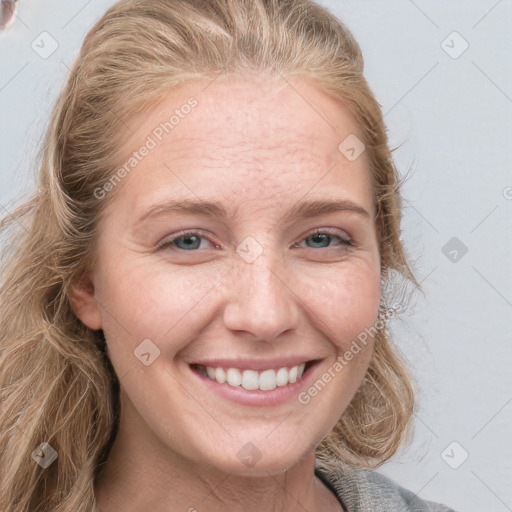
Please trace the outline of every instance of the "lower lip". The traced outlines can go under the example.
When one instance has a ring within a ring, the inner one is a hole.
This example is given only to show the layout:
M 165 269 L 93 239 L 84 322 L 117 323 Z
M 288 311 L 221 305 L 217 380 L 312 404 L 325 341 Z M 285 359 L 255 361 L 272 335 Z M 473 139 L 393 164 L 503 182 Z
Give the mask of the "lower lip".
M 262 390 L 246 390 L 240 386 L 237 387 L 231 386 L 227 383 L 221 384 L 205 376 L 198 370 L 194 369 L 189 366 L 193 374 L 197 376 L 208 388 L 222 397 L 231 401 L 241 404 L 261 407 L 278 405 L 286 402 L 293 398 L 299 399 L 297 396 L 303 389 L 308 387 L 318 365 L 320 361 L 316 361 L 308 367 L 301 377 L 295 382 L 266 391 Z

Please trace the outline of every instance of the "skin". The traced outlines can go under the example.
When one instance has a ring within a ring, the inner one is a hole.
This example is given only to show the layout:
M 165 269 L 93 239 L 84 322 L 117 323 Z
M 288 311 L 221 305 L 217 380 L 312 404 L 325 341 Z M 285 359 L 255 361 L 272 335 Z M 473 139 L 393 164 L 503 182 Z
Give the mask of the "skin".
M 370 174 L 365 153 L 351 162 L 337 149 L 348 134 L 360 135 L 360 128 L 344 106 L 325 94 L 306 78 L 293 81 L 224 77 L 210 83 L 195 81 L 173 91 L 158 105 L 128 122 L 134 131 L 126 142 L 126 156 L 139 147 L 160 123 L 192 95 L 199 103 L 121 182 L 115 194 L 100 220 L 97 242 L 97 268 L 74 290 L 71 299 L 76 315 L 91 329 L 103 329 L 112 363 L 121 383 L 121 420 L 112 451 L 94 489 L 101 512 L 159 511 L 340 511 L 340 502 L 314 474 L 315 448 L 337 423 L 363 379 L 373 351 L 373 339 L 305 406 L 295 397 L 280 405 L 261 407 L 237 404 L 207 389 L 191 370 L 188 363 L 207 358 L 274 358 L 306 353 L 322 360 L 312 380 L 317 381 L 350 346 L 351 342 L 377 319 L 380 294 L 380 259 Z M 235 207 L 239 216 L 223 218 L 170 211 L 138 226 L 137 221 L 156 202 L 173 198 L 217 200 L 230 212 Z M 284 211 L 301 201 L 319 199 L 348 199 L 367 210 L 369 215 L 340 211 L 283 222 Z M 250 264 L 236 253 L 237 246 L 249 235 L 265 250 Z M 133 353 L 143 339 L 151 339 L 161 354 L 147 367 Z M 246 443 L 254 444 L 263 457 L 249 468 L 236 455 Z M 190 250 L 182 239 L 175 239 L 185 230 L 201 230 L 199 242 Z M 332 228 L 333 233 L 318 241 L 310 237 L 315 229 Z M 155 249 L 159 242 L 173 239 L 175 248 Z M 354 239 L 356 246 L 345 246 L 338 237 Z

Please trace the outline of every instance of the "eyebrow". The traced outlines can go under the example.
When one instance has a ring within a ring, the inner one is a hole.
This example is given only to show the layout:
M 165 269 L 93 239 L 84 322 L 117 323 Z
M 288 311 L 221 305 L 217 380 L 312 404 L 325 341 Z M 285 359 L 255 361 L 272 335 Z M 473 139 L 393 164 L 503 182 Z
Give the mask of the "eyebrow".
M 139 224 L 148 219 L 162 213 L 174 212 L 183 212 L 211 216 L 224 220 L 231 216 L 231 218 L 238 219 L 238 212 L 235 210 L 230 213 L 219 203 L 215 201 L 185 200 L 172 200 L 158 203 L 150 207 L 149 210 L 136 222 Z M 368 211 L 361 206 L 347 199 L 340 199 L 338 200 L 310 200 L 295 204 L 286 211 L 282 219 L 285 222 L 325 214 L 342 211 L 356 213 L 361 215 L 367 218 L 371 217 Z

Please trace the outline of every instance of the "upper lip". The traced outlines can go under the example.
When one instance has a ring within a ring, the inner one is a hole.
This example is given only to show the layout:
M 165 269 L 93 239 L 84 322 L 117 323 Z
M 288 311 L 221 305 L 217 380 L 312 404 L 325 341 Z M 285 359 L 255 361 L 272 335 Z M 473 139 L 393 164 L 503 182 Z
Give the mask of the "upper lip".
M 300 365 L 302 363 L 307 363 L 320 358 L 316 358 L 308 356 L 294 356 L 290 357 L 285 357 L 263 360 L 243 358 L 237 359 L 212 359 L 196 361 L 190 364 L 213 367 L 249 369 L 259 370 L 268 369 L 278 369 L 282 367 L 291 367 Z

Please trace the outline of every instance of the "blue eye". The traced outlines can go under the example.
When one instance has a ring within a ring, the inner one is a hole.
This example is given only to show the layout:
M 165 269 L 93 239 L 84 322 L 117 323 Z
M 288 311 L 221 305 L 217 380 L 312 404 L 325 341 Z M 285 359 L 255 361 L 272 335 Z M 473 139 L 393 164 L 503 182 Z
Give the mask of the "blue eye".
M 200 236 L 198 232 L 186 232 L 174 238 L 164 242 L 158 245 L 157 249 L 175 248 L 187 251 L 193 251 L 200 248 L 201 244 L 201 239 L 207 240 L 207 238 Z
M 201 240 L 207 240 L 214 248 L 218 248 L 219 246 L 210 242 L 207 237 L 201 236 L 200 232 L 191 231 L 183 233 L 178 236 L 163 242 L 157 245 L 157 250 L 168 249 L 177 249 L 185 251 L 195 251 L 201 248 Z M 353 246 L 356 244 L 349 238 L 341 236 L 333 233 L 329 230 L 318 230 L 303 239 L 303 241 L 312 240 L 312 245 L 307 245 L 308 248 L 318 249 Z M 333 246 L 330 242 L 334 239 L 340 240 Z M 300 246 L 297 243 L 292 246 L 296 248 Z
M 329 231 L 321 231 L 319 230 L 305 238 L 304 240 L 312 240 L 313 245 L 308 245 L 309 248 L 334 248 L 330 243 L 332 239 L 338 239 L 340 242 L 334 246 L 354 246 L 354 244 L 350 238 L 334 234 Z M 298 246 L 298 244 L 294 244 L 294 248 Z

